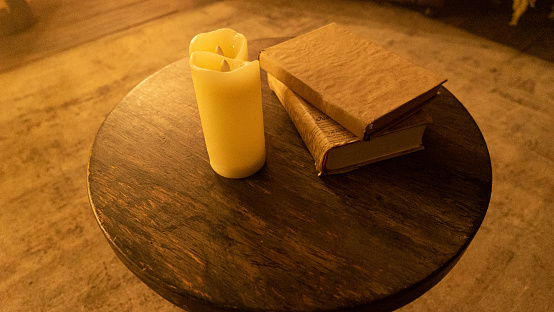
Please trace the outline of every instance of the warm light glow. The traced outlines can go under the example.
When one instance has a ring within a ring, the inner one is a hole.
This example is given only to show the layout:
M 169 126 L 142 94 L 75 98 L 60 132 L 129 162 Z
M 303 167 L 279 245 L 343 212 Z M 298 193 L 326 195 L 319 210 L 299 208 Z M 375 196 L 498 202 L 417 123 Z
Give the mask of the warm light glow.
M 246 37 L 232 29 L 224 28 L 195 36 L 192 40 L 189 47 L 191 71 L 206 145 L 211 165 L 215 172 L 227 178 L 244 178 L 258 171 L 265 164 L 265 144 L 261 94 L 260 69 L 258 61 L 248 62 L 248 53 Z

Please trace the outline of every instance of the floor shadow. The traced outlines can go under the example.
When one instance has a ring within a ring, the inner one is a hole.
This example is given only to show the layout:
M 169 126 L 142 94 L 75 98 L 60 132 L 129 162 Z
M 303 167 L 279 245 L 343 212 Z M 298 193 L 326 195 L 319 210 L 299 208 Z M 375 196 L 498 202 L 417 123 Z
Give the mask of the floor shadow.
M 509 26 L 512 15 L 512 2 L 508 0 L 471 0 L 467 1 L 457 0 L 447 0 L 443 7 L 430 8 L 418 6 L 410 6 L 411 9 L 420 11 L 427 16 L 467 31 L 474 34 L 508 46 L 554 63 L 554 19 L 548 19 L 553 9 L 554 0 L 537 0 L 534 8 L 529 7 L 521 16 L 516 26 Z

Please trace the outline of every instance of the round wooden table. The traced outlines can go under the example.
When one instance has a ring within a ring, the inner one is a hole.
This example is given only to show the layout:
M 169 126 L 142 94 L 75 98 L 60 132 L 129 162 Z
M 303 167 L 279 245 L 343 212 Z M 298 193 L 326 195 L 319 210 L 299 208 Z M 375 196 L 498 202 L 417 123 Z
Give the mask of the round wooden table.
M 200 124 L 188 62 L 186 58 L 159 71 L 131 91 L 112 111 L 99 130 L 90 157 L 88 176 L 90 202 L 101 229 L 116 254 L 133 273 L 167 300 L 192 311 L 294 311 L 393 310 L 412 301 L 440 281 L 461 257 L 482 223 L 490 200 L 492 180 L 490 157 L 480 130 L 462 104 L 446 88 L 424 108 L 434 120 L 423 135 L 425 150 L 369 165 L 345 174 L 318 177 L 313 160 L 284 109 L 267 85 L 266 75 L 262 72 L 263 104 L 267 152 L 267 162 L 259 172 L 246 179 L 234 180 L 218 176 L 210 167 Z M 263 48 L 274 44 L 281 39 L 250 41 L 251 60 Z

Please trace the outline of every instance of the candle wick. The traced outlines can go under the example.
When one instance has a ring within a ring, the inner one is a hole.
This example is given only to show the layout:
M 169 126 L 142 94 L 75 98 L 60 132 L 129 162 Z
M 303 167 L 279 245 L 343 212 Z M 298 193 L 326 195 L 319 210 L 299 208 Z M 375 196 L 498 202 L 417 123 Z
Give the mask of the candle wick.
M 229 62 L 228 64 L 227 60 L 223 60 L 221 66 L 221 72 L 229 72 L 231 70 L 230 67 Z
M 216 47 L 215 53 L 216 53 L 220 55 L 224 56 L 224 54 L 222 49 L 218 44 Z

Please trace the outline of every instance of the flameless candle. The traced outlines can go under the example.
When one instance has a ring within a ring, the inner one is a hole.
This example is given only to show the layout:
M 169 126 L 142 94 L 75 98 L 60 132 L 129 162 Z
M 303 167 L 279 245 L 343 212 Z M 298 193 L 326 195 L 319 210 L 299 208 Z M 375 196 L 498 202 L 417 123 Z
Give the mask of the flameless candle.
M 248 61 L 247 39 L 243 35 L 229 28 L 223 28 L 211 32 L 199 34 L 192 39 L 189 48 L 189 55 L 197 51 L 204 51 L 217 53 L 230 58 Z
M 260 69 L 258 60 L 251 62 L 226 57 L 213 52 L 197 51 L 190 55 L 190 65 L 202 127 L 211 166 L 216 173 L 228 178 L 244 178 L 258 171 L 265 162 L 265 144 L 261 95 Z

